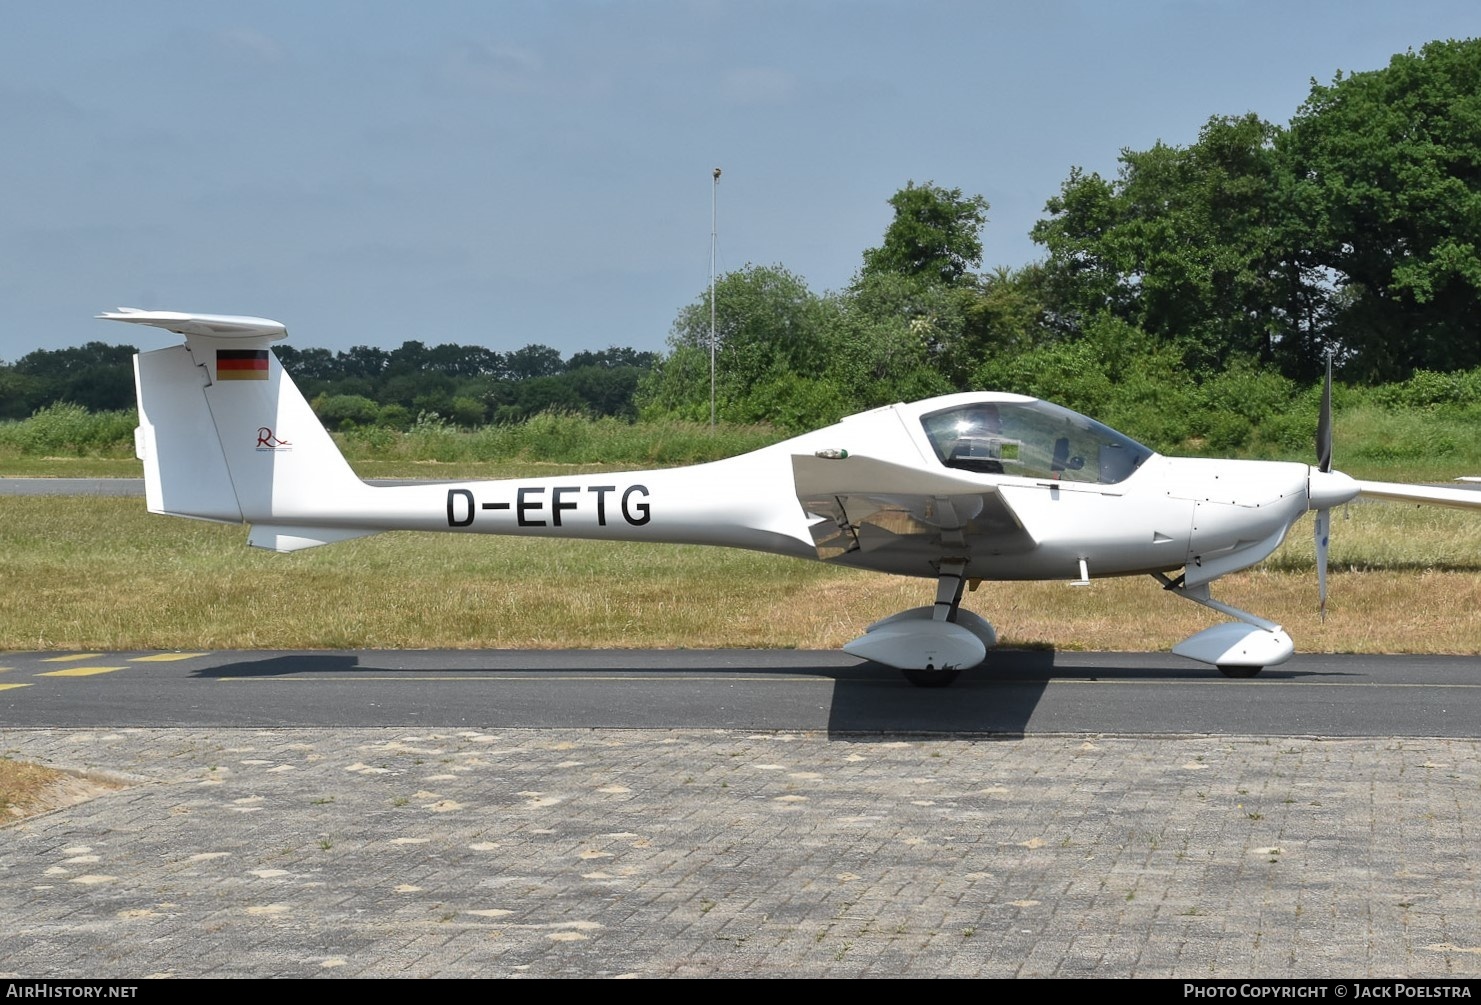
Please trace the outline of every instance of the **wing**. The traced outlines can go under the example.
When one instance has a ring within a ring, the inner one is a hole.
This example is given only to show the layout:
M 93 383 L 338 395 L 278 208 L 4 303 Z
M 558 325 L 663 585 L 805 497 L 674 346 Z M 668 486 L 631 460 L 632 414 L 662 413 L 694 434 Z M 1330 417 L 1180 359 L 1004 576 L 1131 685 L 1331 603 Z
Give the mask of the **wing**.
M 838 459 L 799 454 L 792 457 L 796 494 L 805 511 L 819 518 L 810 528 L 819 559 L 830 560 L 854 553 L 875 553 L 873 559 L 924 557 L 929 560 L 948 554 L 960 555 L 981 544 L 993 555 L 1031 550 L 1037 544 L 993 484 L 978 477 L 968 477 L 856 455 Z
M 1357 484 L 1361 495 L 1397 502 L 1411 502 L 1460 508 L 1481 508 L 1481 490 L 1466 488 L 1363 481 L 1359 480 Z

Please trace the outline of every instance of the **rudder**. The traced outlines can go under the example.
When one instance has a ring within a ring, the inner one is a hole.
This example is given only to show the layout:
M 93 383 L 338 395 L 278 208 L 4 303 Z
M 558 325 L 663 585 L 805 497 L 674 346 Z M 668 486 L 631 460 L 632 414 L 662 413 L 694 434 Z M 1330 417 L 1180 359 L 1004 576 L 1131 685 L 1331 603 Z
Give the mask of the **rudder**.
M 187 346 L 181 345 L 135 355 L 134 364 L 139 423 L 135 431 L 135 451 L 144 466 L 147 505 L 149 512 L 230 523 L 242 523 L 245 519 L 237 500 L 220 442 L 203 392 L 205 376 L 193 360 Z

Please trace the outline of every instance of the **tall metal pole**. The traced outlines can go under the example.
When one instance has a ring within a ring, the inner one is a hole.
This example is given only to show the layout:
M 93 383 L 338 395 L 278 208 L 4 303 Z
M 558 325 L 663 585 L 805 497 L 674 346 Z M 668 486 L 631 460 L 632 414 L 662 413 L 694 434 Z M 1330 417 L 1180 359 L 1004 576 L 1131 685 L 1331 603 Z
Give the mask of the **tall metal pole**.
M 716 220 L 716 211 L 718 182 L 722 173 L 720 167 L 715 167 L 712 176 L 712 219 L 710 281 L 710 424 L 713 435 L 716 424 L 715 390 L 716 386 L 716 318 L 715 285 L 717 235 Z

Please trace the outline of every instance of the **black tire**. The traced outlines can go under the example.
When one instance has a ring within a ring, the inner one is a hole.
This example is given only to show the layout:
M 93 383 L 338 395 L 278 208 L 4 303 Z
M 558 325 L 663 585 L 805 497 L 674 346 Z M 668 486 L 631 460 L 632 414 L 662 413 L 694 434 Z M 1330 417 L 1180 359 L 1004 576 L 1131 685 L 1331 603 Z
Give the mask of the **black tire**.
M 953 683 L 961 671 L 961 667 L 938 670 L 905 669 L 901 671 L 909 683 L 917 687 L 933 688 L 946 687 Z
M 1216 668 L 1226 677 L 1242 679 L 1252 678 L 1258 675 L 1264 668 L 1257 666 L 1237 666 L 1221 665 Z

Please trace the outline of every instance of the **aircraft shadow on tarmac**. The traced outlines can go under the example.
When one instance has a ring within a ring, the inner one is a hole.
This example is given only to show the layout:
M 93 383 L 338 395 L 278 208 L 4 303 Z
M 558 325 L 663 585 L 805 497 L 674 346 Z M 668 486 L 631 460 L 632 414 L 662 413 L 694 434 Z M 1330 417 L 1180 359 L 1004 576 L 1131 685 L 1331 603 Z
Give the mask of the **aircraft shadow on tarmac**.
M 779 651 L 800 659 L 775 660 L 759 652 L 754 660 L 733 657 L 717 663 L 709 650 L 694 650 L 695 659 L 672 658 L 659 662 L 608 650 L 500 651 L 481 661 L 475 653 L 456 651 L 445 665 L 428 661 L 422 651 L 415 667 L 399 665 L 394 650 L 364 652 L 302 652 L 271 654 L 245 654 L 240 659 L 197 669 L 191 675 L 201 679 L 239 679 L 346 673 L 361 675 L 422 673 L 449 676 L 501 674 L 641 673 L 648 676 L 685 675 L 817 676 L 831 678 L 839 682 L 883 683 L 903 689 L 910 686 L 898 670 L 865 660 L 809 661 L 807 652 Z M 1194 681 L 1223 679 L 1216 669 L 1191 662 L 1151 666 L 1137 663 L 1134 654 L 1101 662 L 1064 663 L 1053 649 L 995 650 L 983 665 L 963 671 L 950 687 L 912 689 L 950 694 L 1007 684 L 1022 685 L 1038 680 L 1121 680 Z M 1262 670 L 1258 680 L 1291 680 L 1309 677 L 1351 676 L 1334 668 L 1304 669 L 1294 663 Z M 682 655 L 665 650 L 665 656 Z
M 1253 682 L 1226 680 L 1212 668 L 1159 657 L 1154 665 L 1133 655 L 1059 659 L 1053 650 L 1000 650 L 979 668 L 963 672 L 950 687 L 914 687 L 895 669 L 830 653 L 736 651 L 651 654 L 580 650 L 455 652 L 442 659 L 423 651 L 401 657 L 394 651 L 253 654 L 192 672 L 197 679 L 266 679 L 278 677 L 314 677 L 330 679 L 426 676 L 429 683 L 505 676 L 582 682 L 594 710 L 592 725 L 673 727 L 723 725 L 744 728 L 819 728 L 825 722 L 828 733 L 885 740 L 903 735 L 971 735 L 998 740 L 1024 737 L 1049 685 L 1055 681 L 1204 683 L 1235 688 Z M 780 699 L 767 680 L 800 677 L 832 680 L 826 702 L 797 702 L 793 694 Z M 1266 670 L 1256 683 L 1333 675 L 1334 667 L 1306 670 L 1293 665 Z M 638 689 L 661 679 L 665 685 L 632 701 L 611 701 L 611 686 Z M 754 678 L 758 687 L 737 686 L 737 677 Z M 611 677 L 600 694 L 588 683 Z M 647 718 L 619 709 L 637 705 Z M 461 712 L 478 715 L 463 697 Z M 713 687 L 725 688 L 723 699 L 713 698 Z
M 857 736 L 877 733 L 880 741 L 898 738 L 902 734 L 970 735 L 983 740 L 1014 740 L 1045 729 L 1030 730 L 1030 721 L 1040 706 L 1048 686 L 1056 681 L 1202 683 L 1234 687 L 1258 682 L 1225 679 L 1215 668 L 1197 665 L 1152 667 L 1108 662 L 1056 667 L 1055 652 L 1044 650 L 994 652 L 983 666 L 962 673 L 949 688 L 915 688 L 888 668 L 869 665 L 879 673 L 868 677 L 830 671 L 837 681 L 830 713 L 830 732 Z M 1310 676 L 1331 677 L 1331 673 L 1280 668 L 1263 670 L 1259 678 L 1274 683 Z
M 712 653 L 695 653 L 695 660 L 661 660 L 647 665 L 621 654 L 589 652 L 527 653 L 511 660 L 509 653 L 488 653 L 482 662 L 462 652 L 445 662 L 427 661 L 422 653 L 411 670 L 392 651 L 369 653 L 292 653 L 249 657 L 193 671 L 194 678 L 243 680 L 309 676 L 331 680 L 342 677 L 425 676 L 442 680 L 504 676 L 549 677 L 552 684 L 564 678 L 685 678 L 684 689 L 664 687 L 645 704 L 654 726 L 724 725 L 743 728 L 816 728 L 821 723 L 804 721 L 800 716 L 823 716 L 828 734 L 885 741 L 905 735 L 986 735 L 999 739 L 1020 737 L 1054 672 L 1052 651 L 1014 653 L 1012 673 L 979 678 L 965 673 L 950 687 L 926 688 L 911 686 L 897 670 L 867 661 L 833 662 L 808 660 L 808 654 L 791 653 L 780 663 L 761 658 L 715 660 Z M 762 682 L 770 678 L 825 678 L 833 681 L 830 699 L 821 711 L 814 705 L 778 711 L 778 706 L 796 702 L 791 695 L 779 701 L 775 688 L 754 688 L 738 696 L 734 683 L 738 674 Z M 616 720 L 621 714 L 611 701 L 591 725 L 638 725 Z M 713 686 L 726 688 L 722 701 L 711 698 Z M 471 712 L 475 703 L 466 703 L 463 712 Z

